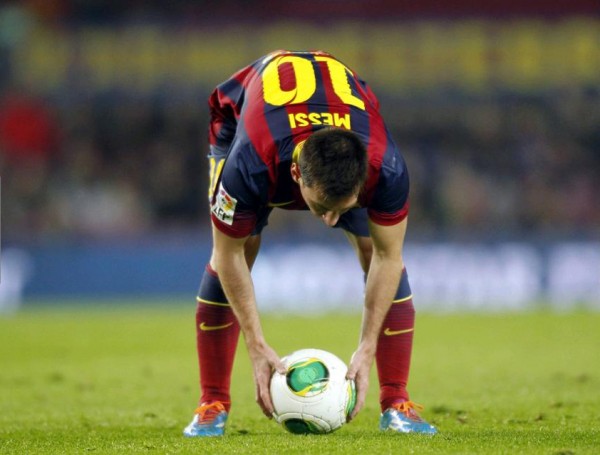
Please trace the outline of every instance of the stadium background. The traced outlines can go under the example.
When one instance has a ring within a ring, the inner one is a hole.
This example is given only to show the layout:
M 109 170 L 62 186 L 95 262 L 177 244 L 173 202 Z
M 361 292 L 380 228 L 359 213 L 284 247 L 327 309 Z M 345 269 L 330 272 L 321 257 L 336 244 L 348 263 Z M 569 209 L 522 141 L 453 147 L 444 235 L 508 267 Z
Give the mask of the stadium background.
M 407 159 L 412 178 L 411 217 L 405 256 L 419 308 L 436 309 L 520 309 L 540 305 L 600 308 L 600 24 L 598 3 L 593 0 L 454 2 L 423 1 L 413 2 L 340 0 L 291 2 L 223 0 L 202 2 L 33 0 L 3 3 L 0 9 L 0 166 L 2 198 L 2 273 L 0 301 L 7 312 L 24 299 L 25 304 L 131 297 L 146 301 L 170 301 L 174 297 L 192 300 L 211 245 L 206 200 L 207 97 L 213 87 L 245 64 L 274 49 L 322 49 L 334 54 L 370 82 L 381 101 L 384 115 Z M 262 309 L 360 309 L 362 277 L 341 233 L 328 230 L 309 215 L 275 211 L 254 273 Z

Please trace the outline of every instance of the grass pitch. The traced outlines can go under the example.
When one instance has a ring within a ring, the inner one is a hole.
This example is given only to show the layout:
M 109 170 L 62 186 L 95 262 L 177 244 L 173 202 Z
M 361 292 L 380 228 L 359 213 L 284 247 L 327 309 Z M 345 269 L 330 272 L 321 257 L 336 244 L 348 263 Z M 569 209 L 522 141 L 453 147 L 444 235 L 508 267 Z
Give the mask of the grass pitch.
M 126 302 L 75 307 L 33 308 L 0 320 L 0 453 L 30 454 L 75 453 L 123 454 L 138 453 L 377 453 L 494 453 L 569 454 L 600 453 L 600 313 L 549 314 L 545 312 L 491 315 L 458 314 L 442 315 L 418 314 L 410 389 L 413 400 L 425 405 L 424 417 L 436 425 L 441 433 L 435 437 L 381 434 L 378 429 L 377 379 L 373 371 L 367 406 L 354 421 L 333 434 L 322 436 L 297 436 L 286 433 L 281 427 L 263 417 L 254 400 L 254 388 L 247 354 L 241 341 L 233 377 L 233 407 L 224 439 L 185 439 L 180 432 L 191 418 L 198 397 L 194 334 L 194 305 L 173 304 L 160 306 L 130 305 Z M 347 362 L 356 345 L 361 316 L 333 314 L 319 317 L 265 316 L 262 321 L 270 344 L 282 355 L 299 348 L 316 347 L 333 351 Z

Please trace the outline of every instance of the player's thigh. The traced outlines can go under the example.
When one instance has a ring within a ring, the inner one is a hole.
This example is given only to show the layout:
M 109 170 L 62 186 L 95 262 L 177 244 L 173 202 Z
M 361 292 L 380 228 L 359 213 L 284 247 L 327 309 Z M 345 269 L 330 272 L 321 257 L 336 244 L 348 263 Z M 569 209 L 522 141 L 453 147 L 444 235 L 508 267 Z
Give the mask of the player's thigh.
M 364 273 L 368 273 L 372 256 L 372 242 L 370 237 L 360 237 L 353 234 L 349 232 L 344 230 L 346 236 L 356 253 L 361 267 Z
M 251 270 L 258 254 L 260 248 L 261 240 L 261 234 L 255 234 L 248 237 L 248 238 L 244 246 L 244 252 L 247 265 L 250 270 Z
M 272 211 L 272 207 L 262 207 L 256 213 L 256 223 L 253 232 L 247 240 L 244 246 L 245 258 L 249 268 L 251 270 L 259 251 L 261 243 L 261 235 L 262 231 L 268 224 L 269 217 Z
M 342 228 L 345 234 L 356 253 L 364 273 L 367 273 L 370 265 L 372 254 L 372 242 L 369 234 L 368 221 L 368 216 L 366 208 L 358 208 L 350 210 L 342 215 L 335 227 Z

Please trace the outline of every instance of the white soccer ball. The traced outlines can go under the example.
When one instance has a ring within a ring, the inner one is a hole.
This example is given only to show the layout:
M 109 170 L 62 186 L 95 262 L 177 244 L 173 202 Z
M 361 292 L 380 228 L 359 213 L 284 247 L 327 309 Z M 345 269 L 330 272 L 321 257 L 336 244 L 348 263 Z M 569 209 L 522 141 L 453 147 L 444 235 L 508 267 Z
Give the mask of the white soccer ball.
M 346 379 L 347 367 L 345 363 L 332 353 L 317 349 L 303 349 L 294 352 L 282 359 L 287 369 L 285 375 L 275 372 L 271 378 L 270 391 L 272 400 L 275 410 L 274 419 L 287 430 L 296 434 L 305 434 L 309 433 L 320 434 L 328 433 L 340 428 L 346 421 L 348 416 L 355 406 L 356 398 L 354 382 Z

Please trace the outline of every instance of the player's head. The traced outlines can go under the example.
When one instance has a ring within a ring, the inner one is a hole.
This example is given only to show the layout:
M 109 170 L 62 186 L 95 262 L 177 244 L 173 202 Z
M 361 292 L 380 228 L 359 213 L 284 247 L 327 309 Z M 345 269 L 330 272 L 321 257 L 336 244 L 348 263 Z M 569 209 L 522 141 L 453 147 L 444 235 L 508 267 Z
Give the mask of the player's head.
M 338 128 L 324 128 L 309 136 L 303 145 L 298 164 L 305 185 L 320 191 L 325 199 L 333 201 L 358 194 L 366 179 L 367 165 L 367 153 L 365 147 L 358 136 L 351 131 Z
M 322 217 L 328 225 L 334 224 L 342 213 L 357 205 L 358 197 L 367 177 L 367 152 L 359 137 L 351 131 L 337 128 L 327 128 L 318 131 L 310 136 L 304 143 L 297 164 L 292 165 L 292 175 L 299 185 L 304 199 L 312 212 L 316 215 Z

